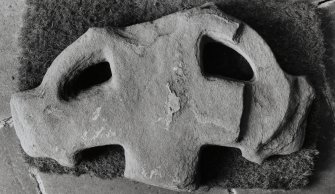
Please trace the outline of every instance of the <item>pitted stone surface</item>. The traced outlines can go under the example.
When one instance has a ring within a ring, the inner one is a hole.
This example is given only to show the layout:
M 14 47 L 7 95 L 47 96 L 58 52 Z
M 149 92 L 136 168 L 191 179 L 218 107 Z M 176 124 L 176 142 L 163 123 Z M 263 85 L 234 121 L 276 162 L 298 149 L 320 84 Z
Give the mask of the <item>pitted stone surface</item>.
M 101 145 L 118 144 L 124 147 L 126 163 L 124 176 L 134 180 L 171 189 L 192 189 L 198 156 L 199 147 L 208 144 L 241 148 L 243 156 L 251 161 L 259 163 L 269 156 L 277 154 L 288 154 L 301 149 L 304 137 L 304 128 L 307 110 L 314 97 L 314 92 L 304 78 L 287 75 L 281 70 L 268 46 L 256 32 L 243 23 L 224 14 L 211 4 L 173 14 L 151 22 L 130 26 L 123 29 L 106 29 L 92 28 L 67 48 L 55 59 L 38 88 L 13 95 L 11 105 L 15 128 L 24 150 L 32 157 L 51 157 L 66 166 L 74 166 L 74 155 L 81 150 Z M 222 77 L 205 77 L 201 69 L 201 58 L 201 40 L 205 35 L 237 52 L 247 60 L 253 72 L 253 78 L 245 82 Z M 68 91 L 77 88 L 66 88 L 67 84 L 85 68 L 103 61 L 108 61 L 113 75 L 108 81 L 81 92 L 76 96 L 66 96 Z

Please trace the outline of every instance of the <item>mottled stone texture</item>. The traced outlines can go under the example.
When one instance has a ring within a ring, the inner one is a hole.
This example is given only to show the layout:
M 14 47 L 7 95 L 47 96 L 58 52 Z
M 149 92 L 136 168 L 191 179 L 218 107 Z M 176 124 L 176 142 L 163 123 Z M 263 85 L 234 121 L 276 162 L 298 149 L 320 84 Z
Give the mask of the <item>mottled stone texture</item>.
M 308 109 L 314 98 L 313 90 L 304 77 L 288 75 L 282 71 L 269 47 L 259 35 L 246 24 L 222 13 L 213 3 L 206 5 L 166 16 L 154 21 L 122 28 L 92 28 L 62 52 L 53 62 L 46 74 L 41 85 L 37 88 L 14 95 L 11 102 L 14 124 L 24 150 L 32 157 L 45 157 L 54 159 L 64 166 L 73 167 L 78 151 L 94 147 L 115 144 L 121 145 L 125 151 L 125 177 L 142 182 L 171 189 L 182 190 L 194 188 L 199 149 L 205 145 L 215 145 L 239 148 L 246 159 L 259 164 L 269 156 L 290 154 L 299 150 L 303 146 Z

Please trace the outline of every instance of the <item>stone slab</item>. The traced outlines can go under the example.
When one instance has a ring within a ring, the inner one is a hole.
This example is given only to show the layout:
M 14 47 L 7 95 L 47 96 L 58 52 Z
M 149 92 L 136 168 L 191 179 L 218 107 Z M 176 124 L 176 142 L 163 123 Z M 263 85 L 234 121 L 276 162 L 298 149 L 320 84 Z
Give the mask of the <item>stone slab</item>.
M 64 166 L 73 167 L 75 163 L 74 155 L 79 151 L 99 146 L 119 144 L 125 149 L 125 177 L 140 182 L 171 189 L 188 190 L 194 186 L 194 176 L 200 148 L 205 145 L 214 145 L 240 148 L 243 157 L 252 162 L 261 163 L 264 159 L 273 155 L 289 154 L 299 150 L 303 143 L 306 117 L 308 108 L 314 98 L 313 89 L 303 77 L 285 74 L 276 61 L 269 47 L 261 37 L 247 25 L 223 13 L 213 3 L 165 16 L 154 21 L 128 26 L 123 29 L 113 28 L 91 28 L 59 54 L 48 69 L 39 87 L 13 95 L 11 101 L 12 114 L 15 128 L 23 149 L 29 156 L 51 158 Z M 92 70 L 92 77 L 79 78 L 88 70 L 98 66 L 102 69 Z M 100 81 L 99 76 L 106 69 L 112 72 Z M 79 86 L 88 84 L 84 92 Z M 137 44 L 130 44 L 126 41 L 130 39 Z M 219 68 L 217 61 L 225 65 Z M 85 82 L 91 79 L 94 83 Z M 245 80 L 250 84 L 242 84 Z
M 104 194 L 137 194 L 141 193 L 150 194 L 191 194 L 188 192 L 181 192 L 173 191 L 151 186 L 121 178 L 117 178 L 112 180 L 104 180 L 94 177 L 92 177 L 88 174 L 77 177 L 70 175 L 64 175 L 46 174 L 35 170 L 31 172 L 33 172 L 36 178 L 39 183 L 39 187 L 42 194 L 91 194 L 95 193 Z M 214 188 L 208 191 L 198 191 L 194 193 L 198 194 L 202 193 L 215 194 L 228 194 L 228 191 L 223 189 L 218 188 Z
M 17 91 L 17 86 L 16 82 L 17 78 L 17 69 L 19 65 L 17 58 L 19 53 L 17 39 L 22 22 L 22 16 L 24 12 L 25 6 L 25 0 L 1 0 L 0 3 L 0 102 L 0 120 L 4 119 L 10 115 L 10 109 L 9 102 L 11 94 L 15 91 Z
M 36 181 L 31 177 L 29 173 L 27 164 L 24 163 L 24 159 L 20 153 L 19 141 L 15 133 L 14 128 L 8 125 L 8 122 L 2 122 L 0 125 L 0 194 L 31 194 L 38 193 Z
M 66 193 L 64 189 L 68 188 L 71 193 L 160 193 L 177 193 L 165 190 L 153 189 L 155 188 L 138 183 L 130 182 L 123 179 L 116 180 L 114 184 L 110 184 L 110 180 L 102 180 L 97 178 L 93 178 L 87 175 L 76 178 L 69 175 L 59 176 L 61 175 L 52 175 L 40 174 L 40 183 L 44 183 L 44 188 L 47 188 L 46 185 L 52 185 L 53 189 L 51 193 Z M 37 193 L 37 185 L 26 170 L 20 171 L 18 167 L 26 167 L 17 151 L 5 156 L 4 151 L 10 152 L 11 149 L 18 148 L 19 144 L 12 127 L 0 128 L 0 193 Z M 4 68 L 3 64 L 15 64 L 9 60 L 15 61 L 15 57 L 11 55 L 9 51 L 13 52 L 8 45 L 14 45 L 8 37 L 13 37 L 17 35 L 10 32 L 7 28 L 18 29 L 17 21 L 13 18 L 18 17 L 20 8 L 19 4 L 23 4 L 23 0 L 0 1 L 0 18 L 7 18 L 5 19 L 0 19 L 0 77 L 0 97 L 1 101 L 9 99 L 10 94 L 7 92 L 16 90 L 13 83 L 14 80 L 8 79 L 17 74 L 13 73 L 16 68 L 12 66 Z M 282 193 L 335 193 L 334 185 L 335 181 L 335 166 L 323 170 L 319 173 L 320 183 L 310 188 L 288 192 L 280 191 L 241 190 L 231 190 L 232 193 Z M 9 106 L 6 104 L 0 104 L 0 120 L 9 115 L 2 114 L 2 110 L 9 112 Z M 333 138 L 333 147 L 331 147 L 332 153 L 330 161 L 335 161 L 335 143 Z M 224 190 L 216 189 L 208 193 L 228 193 Z M 13 167 L 7 167 L 12 161 Z M 330 28 L 335 28 L 334 22 Z M 5 9 L 11 10 L 6 12 Z M 23 185 L 20 185 L 20 180 Z M 10 56 L 8 58 L 3 56 Z

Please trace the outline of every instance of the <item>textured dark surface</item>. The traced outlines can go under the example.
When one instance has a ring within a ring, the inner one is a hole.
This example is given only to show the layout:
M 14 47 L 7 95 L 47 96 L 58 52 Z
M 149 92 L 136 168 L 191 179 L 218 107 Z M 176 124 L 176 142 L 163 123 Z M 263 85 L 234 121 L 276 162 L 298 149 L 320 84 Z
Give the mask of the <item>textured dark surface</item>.
M 320 30 L 320 24 L 317 12 L 314 7 L 304 2 L 279 1 L 271 0 L 239 0 L 235 1 L 216 1 L 219 7 L 226 13 L 242 20 L 256 30 L 269 44 L 282 68 L 289 74 L 300 75 L 306 75 L 316 90 L 317 98 L 312 108 L 309 118 L 306 142 L 303 150 L 287 156 L 269 158 L 260 166 L 243 159 L 238 150 L 219 147 L 205 147 L 201 152 L 198 172 L 197 183 L 209 185 L 218 184 L 224 187 L 261 188 L 285 188 L 290 189 L 305 186 L 308 182 L 308 178 L 314 168 L 314 161 L 318 152 L 314 143 L 318 133 L 325 125 L 329 125 L 330 120 L 324 96 L 324 76 L 323 59 L 324 51 L 322 34 Z M 142 1 L 138 0 L 132 1 L 88 0 L 84 1 L 76 0 L 69 1 L 65 0 L 54 1 L 50 0 L 27 0 L 29 8 L 25 16 L 25 24 L 23 28 L 20 41 L 22 49 L 21 57 L 20 80 L 19 86 L 21 90 L 31 89 L 39 85 L 47 69 L 56 56 L 90 27 L 116 26 L 120 27 L 155 19 L 173 12 L 199 5 L 207 1 L 200 0 L 196 1 L 152 0 Z M 74 169 L 64 168 L 50 160 L 42 159 L 34 159 L 27 157 L 28 162 L 46 172 L 81 174 L 91 171 L 98 176 L 108 178 L 122 175 L 124 160 L 122 151 L 108 146 L 107 151 L 103 152 L 92 161 L 84 158 L 82 165 L 78 161 L 78 167 Z
M 72 174 L 78 176 L 82 174 L 89 173 L 97 176 L 104 179 L 122 176 L 124 171 L 124 165 L 125 165 L 123 149 L 121 146 L 103 146 L 86 150 L 80 153 L 77 157 L 77 163 L 75 168 L 70 168 L 61 166 L 54 160 L 42 158 L 33 158 L 29 156 L 24 152 L 21 147 L 21 151 L 27 163 L 38 168 L 41 172 L 63 174 Z

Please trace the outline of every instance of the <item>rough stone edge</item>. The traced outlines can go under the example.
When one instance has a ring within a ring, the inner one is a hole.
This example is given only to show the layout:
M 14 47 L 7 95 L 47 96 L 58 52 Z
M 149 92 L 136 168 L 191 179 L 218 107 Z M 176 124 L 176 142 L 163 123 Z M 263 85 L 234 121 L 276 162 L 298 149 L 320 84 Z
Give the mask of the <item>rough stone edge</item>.
M 278 189 L 271 190 L 257 189 L 242 189 L 234 188 L 232 189 L 228 189 L 228 193 L 231 194 L 256 194 L 254 193 L 263 194 L 286 194 L 295 193 L 299 194 L 300 192 L 302 193 L 306 192 L 302 190 L 293 190 L 289 191 Z M 331 87 L 327 81 L 325 88 L 325 95 L 327 98 L 326 100 L 328 104 L 331 108 L 333 112 L 333 119 L 335 122 L 335 96 L 332 95 L 331 91 Z M 331 6 L 334 5 L 335 5 L 335 0 L 312 0 L 312 5 L 313 3 L 316 7 L 317 5 L 317 9 L 326 9 Z

